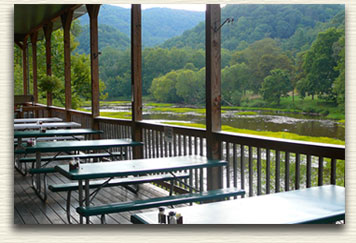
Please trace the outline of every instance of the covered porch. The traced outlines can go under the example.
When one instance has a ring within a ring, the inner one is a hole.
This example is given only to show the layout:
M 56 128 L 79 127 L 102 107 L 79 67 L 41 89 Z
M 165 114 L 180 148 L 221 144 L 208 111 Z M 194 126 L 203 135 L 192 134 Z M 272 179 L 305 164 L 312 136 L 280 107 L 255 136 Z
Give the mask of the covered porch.
M 207 4 L 206 16 L 206 129 L 190 128 L 179 126 L 154 124 L 142 119 L 142 81 L 141 4 L 133 4 L 131 11 L 131 62 L 132 84 L 132 120 L 117 119 L 101 117 L 99 109 L 99 80 L 98 15 L 101 5 L 85 5 L 26 5 L 15 5 L 15 42 L 23 51 L 23 64 L 27 64 L 27 54 L 28 42 L 32 43 L 33 77 L 33 95 L 29 91 L 28 65 L 23 65 L 23 95 L 33 97 L 33 101 L 25 102 L 21 115 L 40 117 L 58 117 L 64 120 L 80 123 L 83 128 L 90 128 L 104 131 L 98 138 L 130 138 L 135 141 L 143 142 L 143 147 L 136 147 L 132 149 L 128 159 L 157 158 L 190 155 L 200 155 L 212 159 L 220 159 L 228 161 L 228 165 L 223 168 L 193 169 L 192 180 L 195 188 L 202 191 L 222 188 L 237 187 L 246 190 L 246 198 L 325 185 L 334 185 L 345 186 L 345 146 L 320 143 L 315 143 L 225 132 L 221 130 L 221 34 L 217 27 L 221 25 L 221 12 L 219 4 Z M 71 106 L 70 28 L 72 19 L 88 12 L 90 19 L 91 99 L 91 113 L 74 110 Z M 43 34 L 46 41 L 46 59 L 47 75 L 51 77 L 52 58 L 50 37 L 53 29 L 62 27 L 64 31 L 64 46 L 65 108 L 53 107 L 51 93 L 47 93 L 47 104 L 38 104 L 36 45 L 39 35 Z M 14 221 L 19 224 L 26 223 L 64 223 L 64 196 L 56 193 L 51 194 L 47 205 L 37 203 L 35 196 L 29 188 L 30 178 L 24 178 L 15 172 L 15 209 Z M 168 192 L 151 185 L 146 185 L 139 198 L 152 197 L 152 195 L 163 195 Z M 123 213 L 110 218 L 109 223 L 129 223 L 129 213 Z M 124 190 L 118 190 L 113 201 L 133 197 Z M 30 22 L 31 14 L 44 13 L 43 18 Z M 109 189 L 105 189 L 103 200 L 112 200 Z M 48 178 L 53 182 L 63 180 L 55 174 Z M 176 193 L 184 193 L 184 187 L 176 186 Z M 171 142 L 166 139 L 168 133 L 172 135 Z M 100 218 L 93 218 L 94 222 L 98 222 Z M 24 23 L 31 23 L 26 29 Z

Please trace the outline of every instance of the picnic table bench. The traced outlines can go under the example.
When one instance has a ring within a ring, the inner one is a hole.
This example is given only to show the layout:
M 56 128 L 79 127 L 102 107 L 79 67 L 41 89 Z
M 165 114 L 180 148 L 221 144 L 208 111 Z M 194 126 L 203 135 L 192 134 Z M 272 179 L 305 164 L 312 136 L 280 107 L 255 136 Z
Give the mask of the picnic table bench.
M 91 197 L 90 188 L 90 180 L 97 179 L 105 179 L 109 181 L 116 177 L 139 176 L 146 176 L 147 174 L 162 173 L 168 173 L 174 176 L 175 172 L 187 170 L 190 174 L 189 179 L 189 183 L 191 186 L 192 178 L 191 171 L 195 169 L 217 167 L 226 166 L 228 161 L 220 160 L 208 160 L 205 156 L 192 155 L 188 156 L 182 156 L 163 158 L 140 159 L 108 162 L 83 164 L 78 170 L 69 170 L 69 167 L 65 165 L 59 165 L 55 166 L 55 170 L 71 180 L 76 180 L 78 185 L 79 207 L 77 210 L 80 216 L 80 223 L 83 223 L 83 216 L 89 224 L 89 216 L 94 214 L 103 215 L 116 212 L 120 212 L 123 210 L 130 210 L 134 208 L 142 208 L 155 207 L 169 201 L 172 205 L 181 203 L 221 198 L 230 197 L 230 195 L 241 195 L 245 192 L 236 188 L 211 192 L 206 192 L 197 194 L 193 193 L 189 196 L 172 196 L 172 198 L 167 198 L 155 199 L 158 201 L 137 201 L 137 206 L 134 204 L 126 204 L 126 206 L 112 206 L 106 207 L 105 205 L 99 206 L 90 206 Z
M 109 154 L 111 158 L 116 158 L 114 153 L 109 149 L 116 148 L 121 148 L 120 158 L 121 156 L 122 158 L 123 152 L 122 148 L 125 148 L 137 146 L 142 146 L 144 143 L 133 141 L 130 139 L 100 139 L 96 140 L 67 141 L 45 142 L 40 142 L 35 145 L 31 147 L 26 147 L 25 150 L 26 153 L 36 153 L 36 160 L 34 168 L 38 169 L 34 175 L 37 178 L 32 178 L 32 186 L 37 194 L 41 199 L 45 201 L 47 196 L 46 193 L 46 189 L 43 189 L 43 194 L 41 188 L 41 171 L 40 169 L 46 166 L 53 161 L 62 153 L 68 153 L 84 151 L 104 151 Z M 44 164 L 42 164 L 42 153 L 47 153 L 52 152 L 56 153 L 51 157 L 53 158 L 49 160 Z M 43 173 L 43 180 L 45 180 L 46 173 Z M 125 155 L 127 156 L 127 151 L 125 151 Z
M 125 187 L 125 188 L 134 193 L 138 193 L 140 187 L 133 188 L 129 185 L 137 185 L 145 183 L 151 183 L 161 181 L 171 181 L 170 194 L 171 196 L 173 192 L 173 185 L 174 187 L 173 181 L 177 179 L 180 180 L 188 179 L 189 175 L 186 173 L 184 173 L 174 176 L 170 174 L 150 175 L 146 176 L 134 177 L 129 177 L 110 180 L 109 182 L 105 183 L 107 181 L 103 180 L 90 181 L 89 189 L 97 189 L 98 192 L 102 188 L 121 186 Z M 71 199 L 71 195 L 72 191 L 78 191 L 79 189 L 78 183 L 67 183 L 63 184 L 59 184 L 49 185 L 48 189 L 53 192 L 67 192 L 66 206 L 67 218 L 68 222 L 71 223 L 71 215 L 70 211 Z M 54 170 L 52 167 L 50 173 Z M 43 169 L 48 169 L 47 167 Z
M 25 156 L 29 153 L 27 148 L 27 144 L 22 142 L 24 138 L 35 138 L 39 141 L 41 139 L 51 139 L 51 141 L 57 140 L 61 140 L 63 138 L 67 138 L 64 140 L 68 140 L 70 138 L 77 140 L 84 138 L 81 136 L 86 136 L 104 133 L 100 130 L 88 129 L 53 129 L 45 132 L 42 132 L 38 130 L 34 130 L 16 131 L 14 133 L 14 138 L 18 140 L 14 144 L 15 164 L 15 168 L 23 175 L 27 175 L 27 171 L 26 162 L 34 162 L 33 159 L 36 160 L 34 157 L 26 158 L 20 158 L 19 155 Z M 25 163 L 25 167 L 23 169 L 22 164 Z M 67 159 L 69 157 L 63 157 L 63 159 Z
M 320 186 L 290 191 L 276 193 L 245 198 L 241 200 L 233 200 L 216 202 L 188 207 L 181 207 L 177 210 L 184 218 L 184 224 L 312 224 L 310 223 L 322 224 L 335 223 L 336 221 L 345 219 L 345 188 L 340 186 L 332 185 Z M 157 212 L 145 212 L 131 215 L 131 222 L 143 224 L 158 224 L 157 216 Z
M 113 213 L 119 213 L 129 211 L 139 210 L 151 208 L 157 208 L 163 206 L 171 206 L 179 204 L 208 201 L 215 200 L 223 199 L 231 197 L 241 196 L 245 194 L 245 191 L 237 188 L 226 188 L 224 189 L 220 189 L 201 192 L 184 194 L 169 196 L 165 197 L 153 198 L 142 200 L 138 200 L 130 202 L 122 203 L 111 204 L 96 206 L 78 207 L 77 211 L 81 216 L 86 217 L 97 215 L 101 215 L 101 222 L 105 224 L 105 215 Z

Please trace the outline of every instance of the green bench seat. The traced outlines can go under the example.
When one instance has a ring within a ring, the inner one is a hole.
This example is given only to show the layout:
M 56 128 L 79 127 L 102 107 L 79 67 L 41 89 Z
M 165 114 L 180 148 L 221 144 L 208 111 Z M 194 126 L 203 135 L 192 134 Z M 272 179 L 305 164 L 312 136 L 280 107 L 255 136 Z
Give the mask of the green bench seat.
M 122 213 L 120 212 L 139 210 L 158 207 L 163 206 L 167 206 L 204 201 L 217 200 L 235 196 L 241 196 L 245 194 L 245 191 L 240 189 L 234 188 L 227 188 L 223 189 L 220 189 L 203 192 L 195 193 L 183 194 L 171 196 L 141 200 L 134 201 L 130 202 L 111 204 L 96 206 L 82 207 L 78 207 L 76 211 L 83 217 L 87 217 L 97 215 L 101 215 L 101 222 L 105 224 L 105 215 L 113 213 Z
M 135 189 L 127 186 L 132 185 L 137 185 L 145 183 L 150 183 L 160 181 L 171 181 L 170 196 L 173 191 L 173 185 L 172 181 L 176 179 L 182 180 L 184 179 L 188 179 L 190 175 L 186 174 L 179 174 L 174 177 L 173 175 L 169 174 L 151 175 L 147 176 L 133 177 L 122 178 L 110 180 L 108 183 L 104 184 L 105 180 L 90 181 L 89 188 L 92 189 L 98 189 L 106 187 L 123 186 L 127 189 L 137 194 L 139 187 Z M 67 200 L 66 204 L 67 218 L 69 223 L 71 223 L 70 219 L 71 217 L 70 213 L 71 197 L 71 192 L 79 190 L 78 183 L 68 183 L 64 184 L 56 184 L 48 186 L 49 190 L 53 192 L 67 192 Z

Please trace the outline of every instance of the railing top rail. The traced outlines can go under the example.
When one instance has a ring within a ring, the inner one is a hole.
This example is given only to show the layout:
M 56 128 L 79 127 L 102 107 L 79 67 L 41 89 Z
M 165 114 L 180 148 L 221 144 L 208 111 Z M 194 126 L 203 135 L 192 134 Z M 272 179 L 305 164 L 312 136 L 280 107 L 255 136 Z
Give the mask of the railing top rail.
M 215 132 L 216 138 L 222 142 L 224 141 L 239 144 L 257 147 L 264 148 L 272 149 L 281 151 L 285 151 L 295 153 L 306 154 L 325 157 L 330 158 L 340 159 L 345 160 L 345 145 L 340 145 L 321 143 L 302 141 L 276 138 L 245 134 L 226 132 Z

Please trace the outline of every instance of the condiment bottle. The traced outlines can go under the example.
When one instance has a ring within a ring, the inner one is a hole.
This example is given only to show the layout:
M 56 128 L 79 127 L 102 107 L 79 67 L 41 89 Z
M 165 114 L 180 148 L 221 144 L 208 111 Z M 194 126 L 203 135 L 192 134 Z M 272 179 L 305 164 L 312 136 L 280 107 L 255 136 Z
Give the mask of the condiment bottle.
M 159 207 L 158 220 L 159 223 L 162 224 L 166 224 L 166 220 L 165 209 L 164 207 Z
M 168 220 L 169 224 L 177 224 L 176 213 L 174 211 L 170 211 L 172 212 L 169 212 Z
M 183 217 L 180 213 L 176 213 L 176 216 L 177 224 L 183 224 Z

